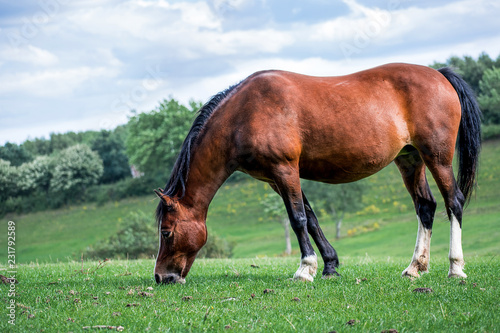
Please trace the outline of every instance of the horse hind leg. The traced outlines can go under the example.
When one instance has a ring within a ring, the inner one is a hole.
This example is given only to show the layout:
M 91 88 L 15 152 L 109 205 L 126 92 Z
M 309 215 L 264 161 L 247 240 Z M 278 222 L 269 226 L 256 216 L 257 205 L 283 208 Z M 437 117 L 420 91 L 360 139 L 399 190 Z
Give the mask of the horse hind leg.
M 427 163 L 428 167 L 432 174 L 444 199 L 447 212 L 450 222 L 450 242 L 449 257 L 450 265 L 448 277 L 459 277 L 466 278 L 467 276 L 463 271 L 465 263 L 463 255 L 462 244 L 462 215 L 465 199 L 456 182 L 454 176 L 451 161 L 449 165 L 434 164 Z
M 402 272 L 402 276 L 408 276 L 419 277 L 419 272 L 428 272 L 430 256 L 430 243 L 431 239 L 433 222 L 436 209 L 436 202 L 432 194 L 427 181 L 425 173 L 425 165 L 419 155 L 417 150 L 411 150 L 408 154 L 400 156 L 394 161 L 399 169 L 404 181 L 406 187 L 412 198 L 417 215 L 418 227 L 416 243 L 413 256 L 409 266 Z

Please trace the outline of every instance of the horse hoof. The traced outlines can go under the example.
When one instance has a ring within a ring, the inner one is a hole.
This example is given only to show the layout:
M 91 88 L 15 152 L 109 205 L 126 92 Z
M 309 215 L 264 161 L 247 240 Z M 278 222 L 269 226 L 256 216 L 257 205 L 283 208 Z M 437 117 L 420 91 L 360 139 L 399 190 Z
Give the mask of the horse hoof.
M 309 282 L 313 282 L 314 280 L 313 276 L 307 273 L 297 274 L 297 272 L 294 276 L 294 280 L 298 281 Z
M 322 279 L 331 279 L 342 276 L 339 273 L 335 272 L 336 273 L 324 274 L 322 275 Z
M 413 267 L 409 267 L 403 271 L 401 275 L 403 277 L 413 277 L 417 278 L 420 277 L 418 270 Z
M 322 278 L 324 279 L 328 279 L 336 277 L 340 277 L 340 275 L 335 269 L 335 267 L 328 265 L 325 264 L 325 267 L 322 273 Z
M 448 278 L 467 278 L 467 275 L 462 271 L 449 271 Z
M 467 278 L 467 276 L 463 271 L 463 267 L 465 266 L 465 262 L 461 259 L 450 259 L 450 266 L 448 276 L 450 278 L 452 277 Z
M 313 281 L 317 271 L 317 258 L 316 253 L 312 255 L 308 256 L 301 259 L 301 261 L 300 265 L 298 269 L 294 275 L 294 279 L 296 280 L 307 281 Z

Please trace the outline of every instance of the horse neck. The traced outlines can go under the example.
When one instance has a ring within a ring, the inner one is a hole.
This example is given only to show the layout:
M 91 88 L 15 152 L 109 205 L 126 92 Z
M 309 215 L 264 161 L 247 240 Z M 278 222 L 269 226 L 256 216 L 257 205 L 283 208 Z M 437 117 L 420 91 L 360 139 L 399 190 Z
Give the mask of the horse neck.
M 181 201 L 181 203 L 188 207 L 197 219 L 205 221 L 209 205 L 218 190 L 229 176 L 230 172 L 228 166 L 229 164 L 225 154 L 226 150 L 212 140 L 209 132 L 203 138 L 199 144 L 193 149 L 187 182 L 185 194 Z

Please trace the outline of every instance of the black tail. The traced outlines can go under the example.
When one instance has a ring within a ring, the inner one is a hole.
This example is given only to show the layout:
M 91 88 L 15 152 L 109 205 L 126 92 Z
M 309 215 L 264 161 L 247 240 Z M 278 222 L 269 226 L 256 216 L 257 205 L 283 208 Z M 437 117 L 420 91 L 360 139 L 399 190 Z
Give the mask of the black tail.
M 468 203 L 473 192 L 477 184 L 477 176 L 478 162 L 481 145 L 481 112 L 473 91 L 463 79 L 449 68 L 447 67 L 439 69 L 439 72 L 446 77 L 455 89 L 458 95 L 461 104 L 462 114 L 457 141 L 457 146 L 459 162 L 458 179 L 458 185 Z

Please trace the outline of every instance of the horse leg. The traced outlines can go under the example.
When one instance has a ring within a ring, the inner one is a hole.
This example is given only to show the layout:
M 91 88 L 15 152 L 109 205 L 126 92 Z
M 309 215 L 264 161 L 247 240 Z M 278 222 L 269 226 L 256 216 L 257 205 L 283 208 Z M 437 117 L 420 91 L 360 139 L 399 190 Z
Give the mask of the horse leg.
M 452 164 L 455 143 L 454 138 L 457 136 L 453 135 L 447 141 L 443 141 L 441 144 L 420 142 L 419 150 L 426 166 L 430 171 L 443 197 L 450 224 L 450 244 L 449 255 L 450 267 L 448 277 L 461 277 L 465 278 L 468 276 L 463 272 L 464 262 L 461 240 L 462 226 L 462 215 L 465 198 L 458 186 L 454 176 Z M 449 147 L 445 150 L 436 150 L 437 147 Z
M 339 264 L 338 256 L 335 250 L 325 237 L 320 227 L 316 216 L 303 191 L 302 193 L 307 219 L 307 230 L 313 239 L 317 246 L 323 259 L 324 263 L 323 277 L 339 276 L 339 274 L 336 270 Z
M 419 155 L 417 149 L 406 155 L 399 156 L 395 161 L 402 176 L 406 187 L 412 198 L 417 215 L 418 227 L 416 243 L 414 253 L 410 265 L 402 272 L 402 276 L 411 276 L 418 277 L 420 272 L 428 272 L 428 266 L 430 258 L 430 245 L 434 216 L 436 209 L 436 202 L 432 194 L 427 181 L 425 173 L 425 165 Z
M 447 212 L 450 222 L 450 244 L 449 255 L 450 267 L 448 277 L 459 277 L 466 278 L 467 276 L 463 271 L 465 263 L 464 260 L 462 246 L 462 215 L 465 199 L 455 180 L 451 163 L 443 165 L 444 164 L 433 164 L 426 161 L 426 164 L 431 172 L 444 199 Z
M 310 204 L 303 191 L 302 192 L 302 196 L 304 204 L 307 221 L 307 230 L 313 239 L 317 246 L 323 259 L 324 263 L 323 277 L 340 276 L 340 275 L 335 269 L 339 264 L 338 256 L 335 250 L 325 237 L 320 227 L 316 216 Z M 281 196 L 279 191 L 275 184 L 270 184 L 271 188 L 277 193 Z
M 317 270 L 317 257 L 311 244 L 309 239 L 307 227 L 308 222 L 303 200 L 298 170 L 290 166 L 280 166 L 275 169 L 273 178 L 275 185 L 285 204 L 292 228 L 297 237 L 301 253 L 301 261 L 300 266 L 294 275 L 294 279 L 306 281 L 313 281 Z

